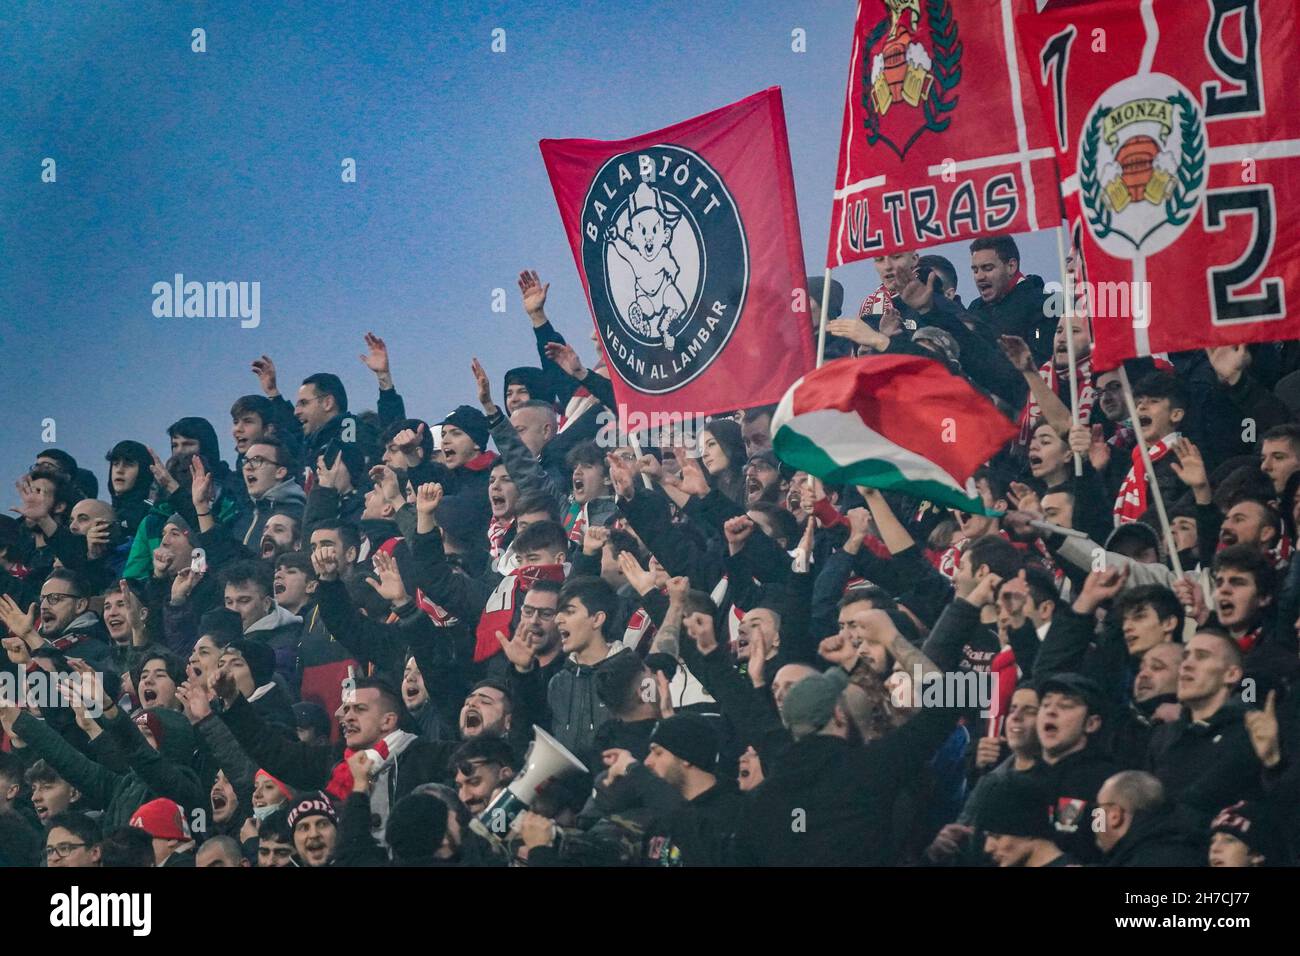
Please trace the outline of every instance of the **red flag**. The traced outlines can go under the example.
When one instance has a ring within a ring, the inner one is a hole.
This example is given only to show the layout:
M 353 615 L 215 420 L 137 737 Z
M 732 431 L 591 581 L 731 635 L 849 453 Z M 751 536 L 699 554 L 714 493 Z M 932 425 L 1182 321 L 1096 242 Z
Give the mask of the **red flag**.
M 812 341 L 804 297 L 804 267 L 780 88 L 774 87 L 731 105 L 662 130 L 619 141 L 543 140 L 540 146 L 611 373 L 616 398 L 630 413 L 708 413 L 778 401 L 790 384 L 813 365 Z
M 1049 132 L 1036 109 L 1024 105 L 1032 75 L 1018 57 L 1012 15 L 1025 0 L 859 0 L 846 96 L 827 263 L 828 267 L 894 252 L 908 251 L 985 234 L 1012 233 L 1059 226 L 1060 211 Z
M 1024 55 L 1042 79 L 1034 85 L 1054 133 L 1073 246 L 1082 251 L 1080 266 L 1094 327 L 1094 368 L 1108 370 L 1127 358 L 1205 347 L 1300 337 L 1300 313 L 1288 313 L 1287 303 L 1300 295 L 1300 221 L 1288 213 L 1300 202 L 1300 117 L 1294 108 L 1294 52 L 1300 43 L 1296 0 L 1219 0 L 1191 3 L 1180 0 L 1091 0 L 1069 4 L 1057 1 L 1040 13 L 1027 11 L 1016 21 Z

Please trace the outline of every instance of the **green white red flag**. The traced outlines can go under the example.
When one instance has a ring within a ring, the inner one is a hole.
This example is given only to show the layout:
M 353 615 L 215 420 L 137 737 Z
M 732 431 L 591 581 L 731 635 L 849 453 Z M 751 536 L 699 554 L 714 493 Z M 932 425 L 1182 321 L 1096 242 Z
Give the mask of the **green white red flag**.
M 1017 434 L 1017 427 L 966 380 L 953 374 L 937 361 L 914 355 L 882 354 L 834 361 L 800 378 L 786 393 L 772 419 L 773 449 L 783 462 L 827 481 L 903 492 L 914 497 L 977 513 L 985 511 L 973 484 L 973 473 Z

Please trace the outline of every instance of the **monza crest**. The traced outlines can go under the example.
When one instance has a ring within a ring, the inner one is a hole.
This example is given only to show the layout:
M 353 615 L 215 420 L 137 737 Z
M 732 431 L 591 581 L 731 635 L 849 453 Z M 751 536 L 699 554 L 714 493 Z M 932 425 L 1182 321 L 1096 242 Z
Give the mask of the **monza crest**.
M 865 122 L 867 145 L 884 144 L 901 159 L 925 131 L 940 133 L 947 129 L 959 99 L 955 91 L 961 80 L 962 46 L 949 0 L 882 0 L 888 14 L 867 34 L 862 49 Z
M 1105 251 L 1120 258 L 1130 258 L 1137 252 L 1150 256 L 1177 241 L 1202 201 L 1206 174 L 1206 154 L 1203 118 L 1190 93 L 1176 80 L 1162 73 L 1129 78 L 1108 89 L 1093 106 L 1083 128 L 1078 172 L 1082 204 L 1090 232 Z

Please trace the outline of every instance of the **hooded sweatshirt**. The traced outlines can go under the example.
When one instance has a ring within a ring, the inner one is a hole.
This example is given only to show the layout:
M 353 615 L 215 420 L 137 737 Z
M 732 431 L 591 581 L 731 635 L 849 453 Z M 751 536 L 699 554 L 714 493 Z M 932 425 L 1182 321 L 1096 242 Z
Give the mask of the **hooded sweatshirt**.
M 289 478 L 270 488 L 259 498 L 250 498 L 247 513 L 240 515 L 232 532 L 243 545 L 256 551 L 268 519 L 275 513 L 286 513 L 301 522 L 306 502 L 306 493 L 293 479 Z
M 245 637 L 263 642 L 275 652 L 275 671 L 296 691 L 300 678 L 298 667 L 298 653 L 302 635 L 302 618 L 275 604 L 269 613 L 249 626 L 244 633 Z
M 617 640 L 610 643 L 603 661 L 595 665 L 580 664 L 569 654 L 562 668 L 552 679 L 547 690 L 547 700 L 552 719 L 552 732 L 558 740 L 589 767 L 593 767 L 594 745 L 597 729 L 609 719 L 610 715 L 604 703 L 597 697 L 595 679 L 596 672 L 603 662 L 626 649 L 621 641 Z

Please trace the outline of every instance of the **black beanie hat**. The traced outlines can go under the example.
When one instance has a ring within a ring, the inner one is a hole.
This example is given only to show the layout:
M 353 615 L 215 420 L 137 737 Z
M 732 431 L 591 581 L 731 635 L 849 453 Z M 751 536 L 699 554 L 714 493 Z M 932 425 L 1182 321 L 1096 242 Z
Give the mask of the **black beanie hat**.
M 688 713 L 661 720 L 656 724 L 650 739 L 651 744 L 657 744 L 677 757 L 692 764 L 700 769 L 711 773 L 715 769 L 719 755 L 719 735 L 711 720 L 702 716 Z
M 238 612 L 224 608 L 215 608 L 203 614 L 199 621 L 199 636 L 210 636 L 217 645 L 224 647 L 233 641 L 239 640 L 243 632 L 241 619 Z
M 504 379 L 504 389 L 502 399 L 504 401 L 510 385 L 515 384 L 523 385 L 528 391 L 530 400 L 548 401 L 545 372 L 540 368 L 536 367 L 517 367 L 506 371 Z
M 313 791 L 302 796 L 288 811 L 287 823 L 291 833 L 299 820 L 312 816 L 324 816 L 336 826 L 339 822 L 338 813 L 328 793 L 321 791 Z
M 827 303 L 828 311 L 828 320 L 838 318 L 842 313 L 844 294 L 843 286 L 838 280 L 832 279 L 830 297 Z M 825 301 L 822 296 L 825 283 L 824 277 L 818 276 L 808 276 L 806 280 L 806 285 L 809 296 L 820 304 Z M 820 313 L 813 318 L 820 319 Z
M 319 736 L 329 737 L 331 733 L 331 727 L 329 715 L 323 707 L 312 701 L 303 701 L 293 705 L 293 711 L 295 722 L 295 727 L 301 729 L 313 729 Z
M 386 826 L 385 839 L 392 851 L 395 861 L 425 859 L 433 857 L 442 844 L 445 835 L 448 817 L 448 807 L 443 801 L 432 795 L 421 793 L 410 793 L 396 802 L 391 809 Z
M 1252 851 L 1264 857 L 1266 863 L 1277 865 L 1281 863 L 1276 828 L 1271 815 L 1262 803 L 1248 801 L 1241 801 L 1220 811 L 1211 822 L 1210 833 L 1226 833 L 1240 840 Z
M 486 450 L 490 433 L 488 421 L 484 413 L 468 405 L 460 405 L 438 424 L 442 426 L 450 425 L 459 429 L 469 436 L 481 451 Z
M 986 793 L 982 795 L 975 821 L 977 827 L 986 833 L 1053 840 L 1054 832 L 1049 816 L 1051 804 L 1050 796 L 1037 784 L 1018 772 L 1001 777 L 989 779 Z
M 270 647 L 258 640 L 242 639 L 229 642 L 228 648 L 239 653 L 249 667 L 256 687 L 260 687 L 272 681 L 275 673 L 275 656 Z

